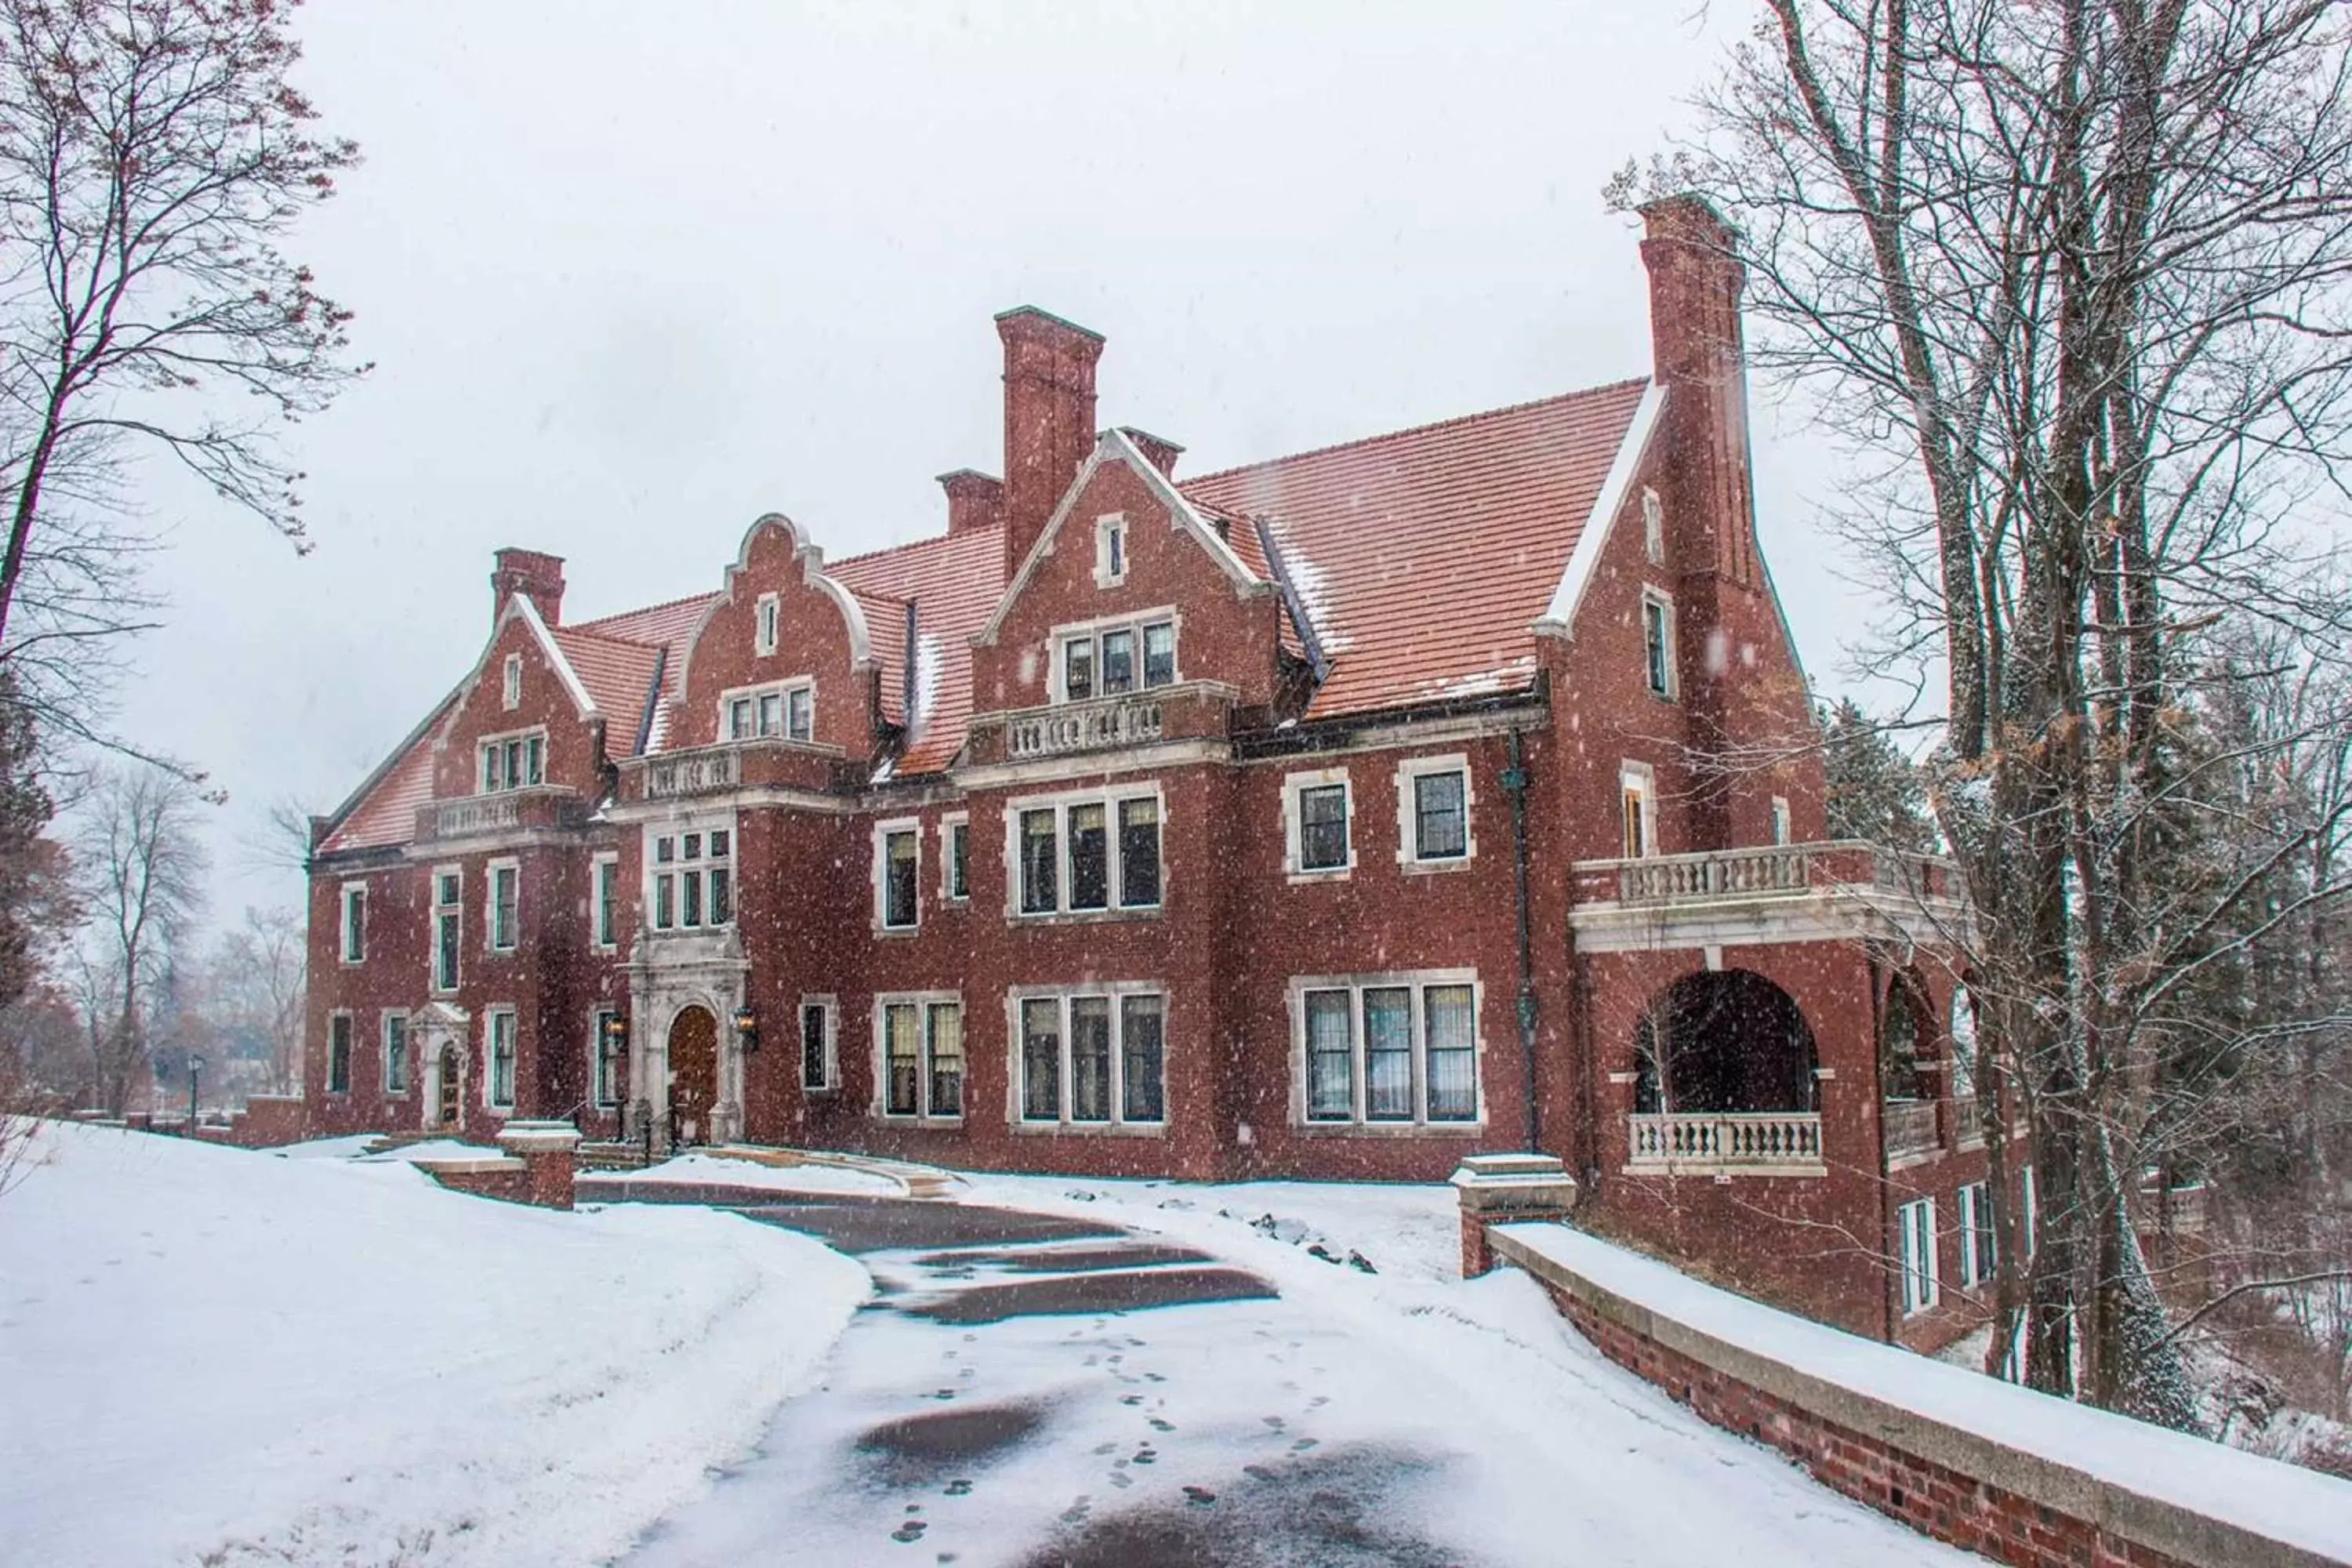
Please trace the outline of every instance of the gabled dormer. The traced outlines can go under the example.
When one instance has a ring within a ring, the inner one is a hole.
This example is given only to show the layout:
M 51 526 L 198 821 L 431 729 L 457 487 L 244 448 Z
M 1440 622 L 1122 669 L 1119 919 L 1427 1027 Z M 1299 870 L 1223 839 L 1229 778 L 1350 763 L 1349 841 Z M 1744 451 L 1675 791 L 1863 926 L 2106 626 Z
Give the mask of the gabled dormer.
M 889 652 L 905 645 L 907 605 L 856 594 L 826 572 L 822 552 L 789 518 L 773 512 L 757 520 L 747 532 L 719 595 L 712 600 L 687 646 L 667 724 L 665 748 L 678 751 L 739 742 L 771 741 L 827 748 L 857 760 L 873 756 L 887 720 L 878 691 Z
M 530 594 L 503 592 L 489 638 L 475 667 L 459 688 L 434 738 L 433 797 L 441 802 L 561 786 L 592 796 L 600 788 L 605 713 L 579 675 Z
M 993 713 L 1113 701 L 1207 682 L 1224 689 L 1230 700 L 1262 709 L 1275 699 L 1282 605 L 1275 584 L 1242 556 L 1229 519 L 1203 512 L 1178 492 L 1165 469 L 1179 448 L 1138 432 L 1114 430 L 1103 433 L 1022 560 L 1003 600 L 974 644 L 975 710 Z

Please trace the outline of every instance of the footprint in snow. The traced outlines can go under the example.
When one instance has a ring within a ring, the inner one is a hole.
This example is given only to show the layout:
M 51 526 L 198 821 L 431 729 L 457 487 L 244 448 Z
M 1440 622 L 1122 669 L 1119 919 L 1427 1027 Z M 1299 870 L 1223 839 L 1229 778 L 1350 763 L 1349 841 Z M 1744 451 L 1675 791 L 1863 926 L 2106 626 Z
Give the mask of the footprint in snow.
M 1278 1415 L 1267 1415 L 1260 1418 L 1269 1428 L 1277 1433 L 1283 1430 L 1286 1424 L 1284 1418 Z
M 959 1478 L 950 1480 L 944 1489 L 944 1495 L 954 1497 L 967 1496 L 973 1490 L 973 1482 L 968 1479 Z
M 1070 1524 L 1076 1524 L 1085 1521 L 1090 1512 L 1089 1494 L 1079 1494 L 1069 1508 L 1064 1510 L 1059 1516 L 1062 1521 Z
M 1106 1441 L 1096 1446 L 1091 1452 L 1097 1456 L 1104 1456 L 1114 1452 L 1118 1445 L 1114 1441 Z
M 1149 1419 L 1149 1423 L 1154 1429 L 1164 1434 L 1174 1431 L 1176 1427 L 1172 1424 L 1162 1418 L 1155 1416 Z
M 920 1540 L 929 1526 L 920 1519 L 913 1519 L 906 1521 L 890 1533 L 890 1538 L 902 1543 L 912 1543 Z
M 1113 1486 L 1123 1489 L 1130 1487 L 1134 1484 L 1131 1477 L 1122 1471 L 1115 1471 L 1108 1478 Z
M 1144 1397 L 1139 1394 L 1123 1395 L 1118 1402 L 1124 1405 L 1132 1407 L 1140 1405 Z
M 1133 1457 L 1133 1463 L 1139 1465 L 1148 1465 L 1156 1462 L 1157 1451 L 1147 1445 L 1139 1449 Z
M 1244 1473 L 1254 1479 L 1264 1482 L 1276 1480 L 1276 1476 L 1275 1471 L 1265 1466 L 1255 1464 L 1244 1466 Z
M 1207 1489 L 1194 1485 L 1186 1485 L 1182 1489 L 1189 1502 L 1194 1505 L 1202 1506 L 1211 1505 L 1215 1501 L 1216 1494 Z
M 1302 1437 L 1290 1444 L 1290 1451 L 1296 1453 L 1305 1452 L 1319 1446 L 1319 1440 L 1309 1437 Z

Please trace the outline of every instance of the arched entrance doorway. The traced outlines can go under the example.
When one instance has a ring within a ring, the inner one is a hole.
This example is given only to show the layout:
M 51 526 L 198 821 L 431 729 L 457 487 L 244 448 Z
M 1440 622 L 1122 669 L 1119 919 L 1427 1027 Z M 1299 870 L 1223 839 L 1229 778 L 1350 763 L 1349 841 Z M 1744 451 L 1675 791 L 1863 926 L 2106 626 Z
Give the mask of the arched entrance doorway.
M 1777 984 L 1754 972 L 1735 970 L 1688 974 L 1670 986 L 1640 1024 L 1636 1045 L 1636 1097 L 1643 1110 L 1669 1113 L 1806 1111 L 1816 1110 L 1815 1047 L 1812 1034 L 1793 999 Z
M 670 1026 L 667 1042 L 668 1107 L 673 1143 L 685 1144 L 710 1142 L 712 1137 L 711 1114 L 718 1097 L 718 1033 L 715 1015 L 699 1005 L 689 1005 L 679 1012 Z

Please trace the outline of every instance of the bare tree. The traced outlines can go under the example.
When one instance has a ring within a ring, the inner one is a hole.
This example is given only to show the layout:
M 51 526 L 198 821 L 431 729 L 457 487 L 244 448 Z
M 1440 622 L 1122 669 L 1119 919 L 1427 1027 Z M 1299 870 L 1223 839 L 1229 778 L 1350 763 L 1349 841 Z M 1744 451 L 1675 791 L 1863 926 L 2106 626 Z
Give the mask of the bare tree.
M 75 849 L 89 919 L 79 961 L 77 983 L 91 1053 L 93 1090 L 101 1108 L 120 1113 L 150 1061 L 149 1011 L 173 981 L 173 959 L 200 914 L 207 860 L 197 821 L 201 798 L 186 780 L 163 769 L 145 767 L 103 770 L 84 808 Z
M 307 961 L 307 930 L 299 910 L 284 908 L 247 908 L 241 928 L 221 933 L 212 963 L 211 1001 L 220 1028 L 264 1040 L 269 1048 L 271 1092 L 287 1095 L 299 1091 Z
M 2032 1383 L 2180 1426 L 2196 1423 L 2169 1331 L 2130 1221 L 2165 1062 L 2180 1060 L 2189 982 L 2343 895 L 2342 868 L 2270 908 L 2263 866 L 2302 856 L 2352 809 L 2340 792 L 2252 866 L 2212 855 L 2215 756 L 2189 743 L 2198 637 L 2219 625 L 2254 622 L 2281 631 L 2306 659 L 2342 641 L 2352 610 L 2324 541 L 2352 401 L 2352 121 L 2344 8 L 2315 0 L 1769 0 L 1770 19 L 1709 99 L 1706 142 L 1653 174 L 1654 185 L 1693 184 L 1722 199 L 1747 227 L 1759 365 L 1811 400 L 1857 453 L 1858 500 L 1849 519 L 1895 608 L 1881 653 L 1940 673 L 1947 700 L 1932 795 L 1978 914 L 1968 956 L 1988 1076 L 2029 1118 L 2042 1219 L 2030 1272 L 2006 1213 L 1999 1342 L 2022 1312 Z
M 0 0 L 0 487 L 9 531 L 0 559 L 0 659 L 23 669 L 27 696 L 66 732 L 85 727 L 89 670 L 110 639 L 142 624 L 125 596 L 122 461 L 141 444 L 171 456 L 224 497 L 307 550 L 294 469 L 276 443 L 277 427 L 323 407 L 359 369 L 347 361 L 347 312 L 317 291 L 310 272 L 279 253 L 278 242 L 307 206 L 333 194 L 337 175 L 358 161 L 355 143 L 314 134 L 315 110 L 287 79 L 300 53 L 291 35 L 293 5 L 271 0 Z

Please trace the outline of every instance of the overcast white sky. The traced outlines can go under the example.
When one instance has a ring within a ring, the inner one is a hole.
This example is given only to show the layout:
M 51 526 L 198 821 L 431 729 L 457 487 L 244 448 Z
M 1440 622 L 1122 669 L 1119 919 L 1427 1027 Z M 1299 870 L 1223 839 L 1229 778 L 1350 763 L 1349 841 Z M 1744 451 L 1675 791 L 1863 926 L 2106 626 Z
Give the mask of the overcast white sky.
M 172 624 L 141 644 L 121 720 L 142 740 L 206 768 L 232 799 L 218 814 L 219 916 L 300 897 L 299 877 L 255 870 L 235 847 L 278 794 L 331 808 L 471 664 L 488 628 L 490 552 L 515 543 L 566 556 L 572 619 L 710 588 L 754 515 L 783 510 L 838 556 L 941 530 L 940 471 L 1000 466 L 1000 351 L 991 315 L 1031 302 L 1105 332 L 1100 419 L 1159 431 L 1189 447 L 1180 476 L 1644 373 L 1650 358 L 1634 224 L 1603 210 L 1609 172 L 1659 147 L 1750 9 L 1658 0 L 1508 4 L 844 5 L 619 0 L 320 0 L 300 16 L 309 56 L 296 79 L 368 159 L 293 247 L 357 314 L 355 342 L 378 368 L 328 415 L 297 430 L 318 549 L 300 560 L 257 524 L 196 500 L 163 502 L 172 547 L 154 571 Z M 1759 525 L 1811 672 L 1832 690 L 1867 605 L 1832 574 L 1812 504 L 1835 479 L 1822 447 L 1758 406 Z

